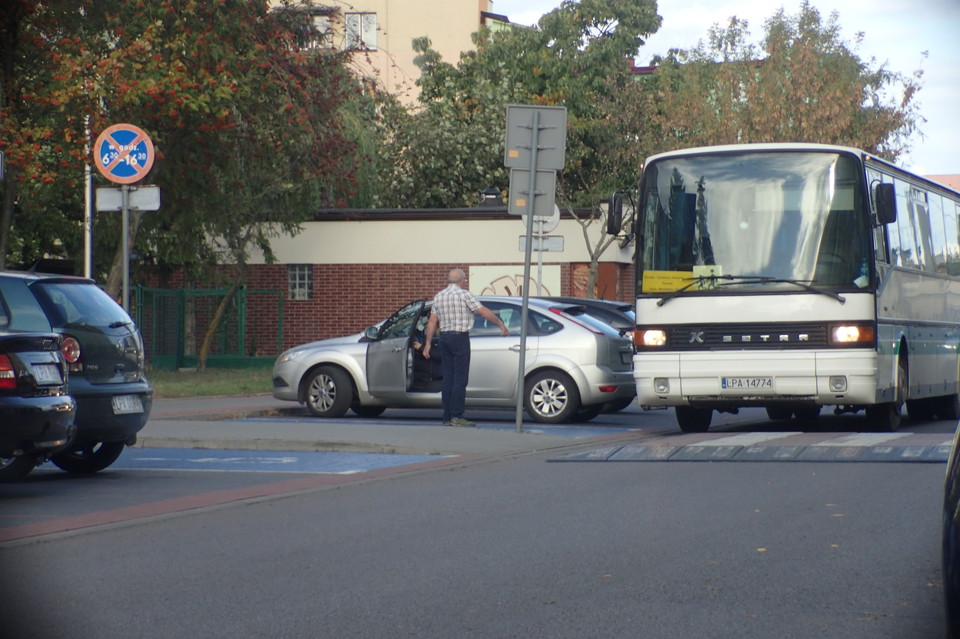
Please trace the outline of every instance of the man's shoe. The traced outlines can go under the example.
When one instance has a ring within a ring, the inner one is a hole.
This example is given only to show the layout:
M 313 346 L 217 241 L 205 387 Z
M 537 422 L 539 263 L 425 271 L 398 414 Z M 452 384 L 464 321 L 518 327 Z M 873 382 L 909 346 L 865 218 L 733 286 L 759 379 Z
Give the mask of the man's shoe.
M 476 425 L 475 423 L 462 417 L 453 417 L 450 421 L 453 426 L 462 427 L 475 427 Z
M 442 425 L 445 426 L 450 427 L 455 426 L 451 419 L 448 419 L 444 421 Z

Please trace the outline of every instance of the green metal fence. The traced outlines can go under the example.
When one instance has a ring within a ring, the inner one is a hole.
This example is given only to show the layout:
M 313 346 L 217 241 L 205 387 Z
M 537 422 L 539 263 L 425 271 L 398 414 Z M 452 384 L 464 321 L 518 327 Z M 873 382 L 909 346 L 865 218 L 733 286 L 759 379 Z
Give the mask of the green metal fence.
M 134 318 L 143 336 L 149 365 L 153 368 L 175 370 L 180 368 L 195 367 L 202 342 L 218 306 L 228 293 L 227 289 L 160 289 L 137 286 L 134 292 Z M 271 363 L 280 352 L 283 336 L 284 291 L 275 290 L 253 290 L 242 288 L 235 295 L 218 327 L 207 358 L 207 367 L 257 367 Z

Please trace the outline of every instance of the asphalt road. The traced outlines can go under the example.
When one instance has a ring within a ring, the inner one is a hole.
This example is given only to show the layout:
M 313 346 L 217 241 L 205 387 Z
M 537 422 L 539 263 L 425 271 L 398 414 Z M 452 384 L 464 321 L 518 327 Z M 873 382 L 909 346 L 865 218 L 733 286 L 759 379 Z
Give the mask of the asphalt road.
M 351 473 L 202 472 L 161 468 L 119 469 L 81 480 L 45 471 L 26 484 L 0 490 L 4 502 L 34 502 L 27 520 L 76 518 L 78 529 L 0 543 L 4 583 L 3 637 L 647 637 L 944 637 L 939 569 L 939 515 L 943 463 L 747 462 L 599 463 L 560 459 L 617 445 L 679 441 L 669 426 L 672 414 L 645 414 L 642 430 L 598 439 L 569 439 L 570 446 L 499 455 L 437 456 L 425 462 Z M 728 437 L 775 428 L 754 416 L 741 414 L 711 436 Z M 950 437 L 951 424 L 938 423 L 905 428 L 932 441 Z M 46 496 L 61 492 L 74 513 L 44 511 Z M 126 518 L 80 526 L 91 513 L 121 512 Z M 849 426 L 825 437 L 856 436 Z

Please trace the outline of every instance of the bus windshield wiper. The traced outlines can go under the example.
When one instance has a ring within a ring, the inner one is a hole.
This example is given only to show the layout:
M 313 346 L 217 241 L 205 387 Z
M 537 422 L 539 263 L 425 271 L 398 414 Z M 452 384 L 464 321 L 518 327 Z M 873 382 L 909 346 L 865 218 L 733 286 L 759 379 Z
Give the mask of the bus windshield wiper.
M 739 281 L 736 283 L 785 283 L 797 286 L 811 292 L 830 297 L 837 300 L 840 304 L 844 304 L 846 300 L 843 296 L 835 292 L 829 291 L 813 286 L 806 281 L 786 278 L 780 278 L 765 276 L 734 276 L 718 275 L 717 279 L 734 279 Z
M 846 299 L 840 294 L 815 287 L 805 281 L 793 279 L 754 275 L 712 275 L 695 277 L 691 282 L 663 297 L 657 302 L 657 306 L 662 306 L 667 302 L 683 293 L 693 286 L 707 282 L 716 282 L 721 279 L 727 281 L 717 286 L 727 286 L 736 284 L 765 283 L 785 283 L 794 285 L 811 292 L 827 296 L 836 299 L 839 303 L 844 304 Z
M 732 280 L 736 280 L 728 284 L 741 283 L 785 283 L 797 286 L 811 292 L 827 296 L 835 299 L 843 305 L 847 299 L 835 292 L 829 291 L 813 286 L 806 281 L 786 278 L 781 278 L 755 275 L 757 276 L 746 275 L 742 276 L 732 275 L 717 275 L 715 279 Z
M 705 281 L 715 281 L 719 277 L 715 275 L 708 276 L 700 276 L 693 278 L 691 282 L 659 299 L 657 302 L 657 306 L 662 306 L 669 301 L 683 293 L 695 285 L 701 284 Z

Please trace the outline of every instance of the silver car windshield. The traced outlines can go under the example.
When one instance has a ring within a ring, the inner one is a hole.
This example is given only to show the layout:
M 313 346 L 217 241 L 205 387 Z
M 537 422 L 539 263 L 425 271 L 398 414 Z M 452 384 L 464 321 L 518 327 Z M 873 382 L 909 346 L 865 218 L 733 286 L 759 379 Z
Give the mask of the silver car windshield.
M 687 157 L 668 158 L 652 163 L 646 170 L 641 192 L 643 213 L 640 291 L 654 295 L 675 292 L 683 288 L 683 294 L 710 294 L 747 291 L 858 290 L 870 284 L 868 264 L 870 223 L 864 196 L 863 177 L 856 158 L 844 154 L 820 152 L 753 152 L 737 154 L 710 154 Z

